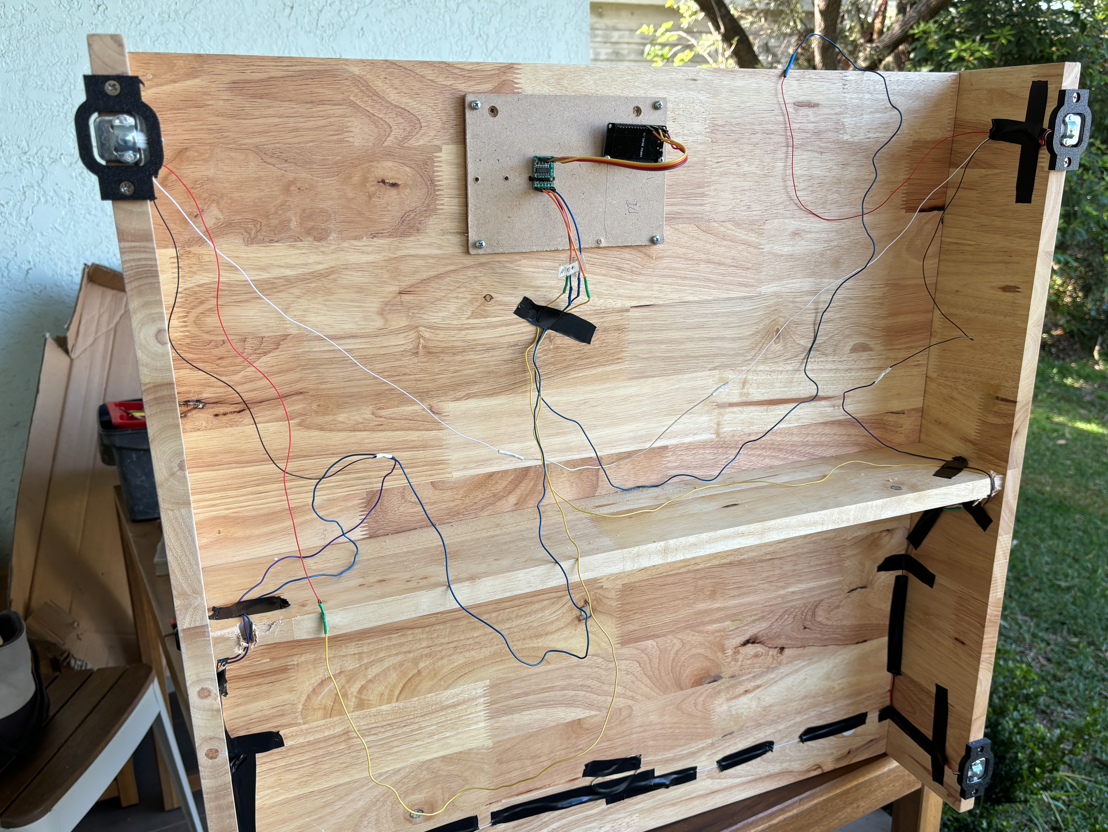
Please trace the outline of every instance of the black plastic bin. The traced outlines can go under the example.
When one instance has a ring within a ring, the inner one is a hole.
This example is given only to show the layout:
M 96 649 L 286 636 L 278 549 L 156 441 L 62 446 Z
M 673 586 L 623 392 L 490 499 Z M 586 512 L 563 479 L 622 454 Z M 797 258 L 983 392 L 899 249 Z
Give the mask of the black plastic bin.
M 131 521 L 145 521 L 158 519 L 160 514 L 147 429 L 143 427 L 121 427 L 114 424 L 108 403 L 99 406 L 99 451 L 101 460 L 107 465 L 115 465 L 118 471 L 124 502 Z M 135 403 L 111 403 L 114 405 Z

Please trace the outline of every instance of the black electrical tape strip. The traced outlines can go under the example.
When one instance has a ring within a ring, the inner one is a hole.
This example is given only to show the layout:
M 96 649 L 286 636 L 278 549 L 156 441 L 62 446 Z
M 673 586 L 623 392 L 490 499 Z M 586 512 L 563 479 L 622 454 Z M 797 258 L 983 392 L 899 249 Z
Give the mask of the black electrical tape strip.
M 514 310 L 515 315 L 544 330 L 550 330 L 568 337 L 581 343 L 590 344 L 596 329 L 595 325 L 576 315 L 547 306 L 539 306 L 525 296 Z
M 653 771 L 640 773 L 633 778 L 631 784 L 618 794 L 611 794 L 605 799 L 608 805 L 647 793 L 696 780 L 697 770 L 695 766 L 655 777 Z
M 919 549 L 923 542 L 934 526 L 936 522 L 942 513 L 943 508 L 939 507 L 925 511 L 907 537 L 908 543 L 915 549 Z
M 766 741 L 729 754 L 717 760 L 716 765 L 720 771 L 725 771 L 756 759 L 774 751 L 774 741 Z
M 243 615 L 252 615 L 282 610 L 290 607 L 290 603 L 284 598 L 276 596 L 268 596 L 260 598 L 249 599 L 224 607 L 213 607 L 209 620 L 223 620 L 237 618 Z
M 923 750 L 930 755 L 932 750 L 932 743 L 923 733 L 894 707 L 890 705 L 882 709 L 879 714 L 879 721 L 890 720 L 899 728 L 915 743 Z
M 1046 110 L 1048 90 L 1047 81 L 1032 81 L 1029 92 L 1025 120 L 1021 122 L 1008 119 L 993 119 L 989 136 L 991 140 L 1016 144 L 1021 147 L 1016 180 L 1016 203 L 1021 204 L 1031 203 L 1033 196 L 1039 152 L 1042 146 L 1041 137 Z
M 225 732 L 229 765 L 238 827 L 241 832 L 256 832 L 256 781 L 257 777 L 256 760 L 257 754 L 285 746 L 284 741 L 279 732 L 261 732 L 232 738 Z
M 641 767 L 642 759 L 641 755 L 637 755 L 618 759 L 589 761 L 584 765 L 583 777 L 605 777 L 630 771 L 638 771 Z
M 427 832 L 476 832 L 479 828 L 479 820 L 478 816 L 472 816 L 437 827 Z
M 903 650 L 904 630 L 908 584 L 908 576 L 902 574 L 895 576 L 889 618 L 887 648 L 887 672 L 897 676 L 901 675 Z
M 932 778 L 935 783 L 942 783 L 944 778 L 944 770 L 946 763 L 945 745 L 946 746 L 949 709 L 948 690 L 942 686 L 936 685 L 931 746 Z
M 888 556 L 878 567 L 877 572 L 899 572 L 906 571 L 918 579 L 927 586 L 933 588 L 936 580 L 935 574 L 928 569 L 918 560 L 909 553 Z
M 801 742 L 805 743 L 838 735 L 857 728 L 865 724 L 869 715 L 864 712 L 841 720 L 823 725 L 814 726 L 804 729 L 799 738 Z
M 948 479 L 951 479 L 966 468 L 968 461 L 965 457 L 955 456 L 949 461 L 944 463 L 932 476 Z
M 605 799 L 605 795 L 596 791 L 590 786 L 583 786 L 510 806 L 503 809 L 492 811 L 491 824 L 496 825 L 531 817 L 548 812 L 562 810 L 586 803 Z M 648 773 L 653 777 L 653 769 Z M 606 786 L 617 782 L 610 781 Z
M 962 506 L 975 521 L 983 531 L 987 531 L 993 521 L 983 506 L 972 501 L 961 504 Z

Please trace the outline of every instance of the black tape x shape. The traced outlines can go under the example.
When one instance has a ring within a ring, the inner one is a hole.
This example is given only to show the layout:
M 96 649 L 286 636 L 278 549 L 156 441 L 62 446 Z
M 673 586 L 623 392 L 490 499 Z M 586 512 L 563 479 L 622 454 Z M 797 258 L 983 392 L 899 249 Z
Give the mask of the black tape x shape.
M 1016 180 L 1016 203 L 1031 203 L 1034 190 L 1039 153 L 1044 143 L 1045 128 L 1043 126 L 1047 105 L 1048 85 L 1047 81 L 1032 81 L 1029 93 L 1025 120 L 993 119 L 989 136 L 991 140 L 1016 144 L 1021 147 Z

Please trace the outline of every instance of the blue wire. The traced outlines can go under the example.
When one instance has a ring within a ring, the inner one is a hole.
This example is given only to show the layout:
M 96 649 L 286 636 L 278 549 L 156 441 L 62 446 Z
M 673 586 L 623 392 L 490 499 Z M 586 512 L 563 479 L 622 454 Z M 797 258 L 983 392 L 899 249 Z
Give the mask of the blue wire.
M 579 253 L 582 249 L 581 236 L 573 213 L 563 195 L 556 190 L 552 190 L 553 194 L 561 203 L 566 210 L 572 220 L 577 239 L 577 247 Z
M 393 472 L 396 466 L 396 459 L 394 465 L 382 479 L 379 492 L 374 503 L 362 520 L 348 531 L 336 520 L 323 517 L 315 507 L 317 491 L 319 484 L 327 475 L 326 473 L 318 480 L 313 488 L 311 507 L 316 516 L 327 523 L 334 523 L 340 529 L 340 535 L 330 542 L 344 538 L 354 546 L 354 555 L 349 565 L 337 573 L 321 573 L 310 575 L 311 579 L 326 578 L 337 578 L 349 571 L 355 566 L 360 552 L 358 544 L 348 535 L 364 522 L 375 510 L 383 496 L 384 484 L 387 479 Z M 268 597 L 274 595 L 286 586 L 307 580 L 309 576 L 302 576 L 287 581 L 276 588 L 265 593 L 259 597 Z M 328 472 L 337 465 L 347 459 L 355 457 L 378 458 L 376 455 L 350 454 L 335 461 L 327 470 Z M 281 560 L 292 558 L 299 559 L 297 555 L 283 557 Z
M 262 578 L 253 586 L 244 592 L 238 599 L 240 603 L 245 597 L 263 584 L 270 571 L 279 563 L 285 560 L 294 559 L 299 559 L 300 555 L 289 555 L 279 558 L 269 565 L 263 574 Z M 304 557 L 304 561 L 313 558 L 325 551 L 328 547 L 344 536 L 340 534 L 327 543 L 313 554 Z M 343 458 L 358 457 L 362 457 L 358 461 L 362 461 L 375 458 L 375 454 L 353 454 Z M 374 507 L 349 531 L 353 531 L 366 521 L 376 506 L 375 502 Z M 382 488 L 384 482 L 382 479 Z M 357 463 L 350 463 L 352 465 Z
M 427 520 L 438 536 L 443 550 L 448 590 L 460 609 L 499 635 L 513 657 L 522 664 L 531 667 L 539 666 L 550 654 L 562 654 L 582 660 L 588 657 L 590 642 L 589 621 L 591 617 L 586 612 L 586 650 L 582 656 L 566 650 L 555 649 L 547 650 L 537 662 L 531 663 L 520 658 L 515 652 L 505 634 L 493 625 L 467 608 L 456 595 L 451 581 L 448 549 L 444 538 L 439 528 L 433 521 L 401 462 L 398 458 L 396 462 L 418 502 Z M 568 574 L 555 557 L 551 554 L 551 558 L 563 573 L 571 601 L 578 610 L 585 612 L 573 599 Z
M 803 365 L 803 374 L 816 388 L 810 398 L 798 402 L 760 436 L 744 441 L 734 455 L 711 478 L 688 474 L 675 474 L 656 484 L 646 484 L 629 487 L 618 486 L 612 481 L 592 441 L 584 427 L 579 421 L 563 415 L 555 409 L 543 398 L 543 404 L 558 417 L 577 425 L 588 443 L 609 485 L 621 491 L 656 488 L 666 484 L 675 479 L 684 478 L 705 482 L 712 482 L 720 477 L 729 466 L 735 462 L 746 447 L 765 438 L 801 406 L 817 399 L 820 389 L 819 384 L 809 373 L 810 359 L 818 340 L 824 319 L 842 287 L 866 270 L 876 258 L 876 242 L 865 223 L 865 202 L 878 181 L 879 175 L 876 160 L 881 151 L 893 141 L 903 127 L 903 113 L 893 102 L 885 76 L 875 70 L 861 69 L 831 40 L 817 33 L 810 33 L 798 46 L 791 57 L 785 70 L 786 77 L 800 48 L 813 36 L 820 37 L 833 45 L 854 68 L 862 72 L 873 74 L 881 79 L 889 105 L 897 112 L 899 119 L 898 125 L 892 134 L 875 152 L 871 160 L 874 176 L 862 199 L 861 225 L 871 243 L 871 252 L 865 264 L 838 284 L 819 317 L 812 341 L 806 353 Z M 541 378 L 533 353 L 532 362 L 535 366 L 537 377 Z

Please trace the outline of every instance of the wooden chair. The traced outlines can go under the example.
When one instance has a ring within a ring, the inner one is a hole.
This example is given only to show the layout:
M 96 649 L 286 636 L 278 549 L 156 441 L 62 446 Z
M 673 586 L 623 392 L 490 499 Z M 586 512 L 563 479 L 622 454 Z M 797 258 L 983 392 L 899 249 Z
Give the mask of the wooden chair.
M 45 681 L 51 699 L 50 715 L 36 748 L 11 762 L 0 772 L 0 829 L 16 828 L 28 832 L 68 832 L 78 824 L 127 762 L 152 725 L 163 756 L 170 762 L 169 773 L 184 808 L 185 821 L 190 832 L 203 832 L 175 739 L 172 726 L 149 665 L 136 665 L 59 674 Z

